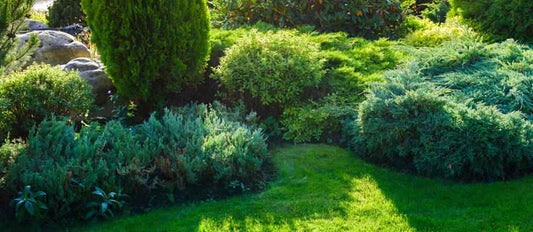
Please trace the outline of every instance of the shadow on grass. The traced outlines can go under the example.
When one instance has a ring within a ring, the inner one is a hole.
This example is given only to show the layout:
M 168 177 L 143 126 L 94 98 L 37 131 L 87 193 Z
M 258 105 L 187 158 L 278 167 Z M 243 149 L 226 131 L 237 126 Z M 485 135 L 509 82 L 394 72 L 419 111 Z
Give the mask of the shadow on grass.
M 310 145 L 284 148 L 279 148 L 272 152 L 274 161 L 278 171 L 278 177 L 264 192 L 239 196 L 216 202 L 203 202 L 180 207 L 157 210 L 148 214 L 122 218 L 117 220 L 102 224 L 89 226 L 88 230 L 97 231 L 203 231 L 238 230 L 245 231 L 254 230 L 288 230 L 292 231 L 301 229 L 303 220 L 328 220 L 335 217 L 346 217 L 346 212 L 343 205 L 352 200 L 350 194 L 352 190 L 350 182 L 353 178 L 353 173 L 347 173 L 351 165 L 349 161 L 351 158 L 341 153 L 335 152 L 336 148 L 321 146 Z
M 533 177 L 507 182 L 488 184 L 460 184 L 447 181 L 428 179 L 394 172 L 365 163 L 343 149 L 321 145 L 301 145 L 279 148 L 272 152 L 274 161 L 279 173 L 278 179 L 270 184 L 266 191 L 256 194 L 248 194 L 216 202 L 204 202 L 190 205 L 159 210 L 147 214 L 121 218 L 116 220 L 74 229 L 82 231 L 514 231 L 533 231 Z
M 446 180 L 437 180 L 414 176 L 407 174 L 402 174 L 380 168 L 374 168 L 379 170 L 371 172 L 372 177 L 377 183 L 383 194 L 390 199 L 401 214 L 405 216 L 412 227 L 419 231 L 533 231 L 533 176 L 526 177 L 521 179 L 504 182 L 490 183 L 458 183 Z

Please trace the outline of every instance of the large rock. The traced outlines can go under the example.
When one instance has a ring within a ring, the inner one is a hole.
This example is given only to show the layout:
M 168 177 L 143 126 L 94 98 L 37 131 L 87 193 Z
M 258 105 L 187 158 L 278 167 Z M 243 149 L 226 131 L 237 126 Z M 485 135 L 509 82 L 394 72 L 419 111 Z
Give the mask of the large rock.
M 42 31 L 35 31 L 16 36 L 20 39 L 22 47 L 27 42 L 32 34 L 36 34 L 41 42 L 39 46 L 31 58 L 30 62 L 44 63 L 52 65 L 59 65 L 64 64 L 76 58 L 85 57 L 90 59 L 91 55 L 90 50 L 83 44 L 79 42 L 72 36 L 64 32 L 48 30 Z
M 115 89 L 111 81 L 108 76 L 105 72 L 105 67 L 99 62 L 95 60 L 87 58 L 77 58 L 72 60 L 66 64 L 61 66 L 62 70 L 75 70 L 80 72 L 80 76 L 88 82 L 93 88 L 92 90 L 96 97 L 95 102 L 98 105 L 103 105 L 109 100 L 108 91 Z
M 29 31 L 40 30 L 48 29 L 49 28 L 48 25 L 45 24 L 41 22 L 36 20 L 26 19 L 25 20 L 26 25 L 27 23 L 28 29 Z

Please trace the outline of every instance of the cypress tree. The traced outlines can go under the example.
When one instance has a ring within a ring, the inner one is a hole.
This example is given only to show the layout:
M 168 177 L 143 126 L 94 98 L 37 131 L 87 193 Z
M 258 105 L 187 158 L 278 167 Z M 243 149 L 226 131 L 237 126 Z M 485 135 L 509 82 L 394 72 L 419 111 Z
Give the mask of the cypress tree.
M 192 86 L 202 81 L 203 75 L 209 52 L 209 34 L 210 22 L 208 14 L 207 4 L 205 0 L 82 0 L 82 7 L 87 17 L 87 22 L 92 31 L 93 41 L 96 45 L 109 74 L 122 99 L 133 100 L 138 104 L 141 111 L 147 111 L 164 106 L 169 93 L 178 92 L 184 88 Z

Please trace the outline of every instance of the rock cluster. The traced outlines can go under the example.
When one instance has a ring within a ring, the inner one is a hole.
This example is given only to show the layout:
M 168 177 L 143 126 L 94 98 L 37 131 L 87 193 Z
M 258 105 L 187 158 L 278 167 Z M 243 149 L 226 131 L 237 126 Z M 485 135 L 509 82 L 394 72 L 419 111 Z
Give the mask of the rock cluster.
M 20 47 L 24 46 L 32 35 L 36 35 L 40 41 L 40 45 L 32 55 L 28 65 L 34 63 L 42 63 L 52 65 L 61 65 L 63 70 L 75 70 L 80 72 L 80 77 L 86 80 L 93 88 L 93 92 L 95 95 L 95 103 L 98 105 L 104 105 L 109 99 L 107 92 L 114 88 L 112 82 L 105 72 L 105 68 L 98 60 L 92 59 L 90 50 L 82 43 L 77 41 L 75 37 L 67 33 L 55 30 L 48 30 L 48 26 L 38 21 L 30 20 L 26 20 L 29 32 L 17 36 L 20 42 Z
M 109 100 L 108 91 L 114 88 L 112 83 L 105 72 L 104 66 L 98 61 L 88 58 L 77 58 L 70 61 L 66 64 L 61 66 L 63 70 L 72 70 L 79 71 L 80 77 L 84 79 L 92 86 L 92 90 L 95 96 L 95 103 L 98 105 L 103 105 Z

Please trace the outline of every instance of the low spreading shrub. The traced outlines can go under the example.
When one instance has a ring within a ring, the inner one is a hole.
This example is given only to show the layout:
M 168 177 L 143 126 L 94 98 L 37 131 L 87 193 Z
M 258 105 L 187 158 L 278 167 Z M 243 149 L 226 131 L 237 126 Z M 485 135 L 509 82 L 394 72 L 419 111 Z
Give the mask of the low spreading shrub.
M 79 120 L 83 118 L 92 105 L 93 98 L 89 84 L 84 80 L 80 78 L 76 72 L 67 72 L 61 71 L 59 67 L 54 67 L 42 65 L 40 66 L 32 66 L 23 71 L 14 72 L 0 80 L 0 138 L 5 139 L 10 133 L 10 137 L 14 138 L 26 136 L 30 128 L 52 114 L 71 117 L 72 119 Z
M 350 101 L 342 98 L 337 95 L 333 95 L 327 97 L 319 102 L 315 102 L 300 106 L 291 107 L 285 110 L 280 120 L 285 130 L 283 137 L 284 139 L 298 143 L 314 142 L 316 141 L 339 144 L 345 144 L 346 138 L 342 132 L 343 128 L 343 121 L 356 113 L 356 108 L 358 101 Z
M 531 48 L 512 41 L 496 44 L 488 45 L 472 41 L 445 42 L 442 47 L 420 49 L 416 63 L 385 75 L 386 83 L 374 84 L 367 99 L 359 106 L 358 115 L 349 127 L 352 138 L 352 146 L 361 156 L 378 163 L 414 171 L 424 175 L 466 180 L 499 180 L 522 175 L 533 171 L 533 129 L 531 107 L 533 88 L 533 76 L 531 70 Z
M 401 41 L 407 45 L 418 47 L 434 47 L 442 44 L 445 42 L 455 40 L 471 40 L 477 38 L 478 36 L 471 28 L 459 22 L 458 18 L 449 18 L 444 24 L 436 24 L 427 19 L 422 19 L 414 17 L 408 19 L 416 22 L 416 25 L 411 32 L 406 35 Z
M 55 0 L 52 5 L 48 9 L 46 17 L 49 23 L 49 27 L 62 27 L 71 25 L 75 24 L 79 24 L 85 26 L 86 24 L 85 19 L 85 15 L 82 10 L 81 5 L 81 0 Z
M 249 0 L 236 1 L 214 0 L 211 3 L 213 7 L 212 12 L 214 21 L 219 25 L 225 27 L 236 27 L 255 23 L 259 21 L 270 23 L 282 27 L 296 27 L 302 25 L 314 25 L 318 31 L 343 31 L 350 34 L 372 38 L 381 37 L 394 37 L 403 19 L 403 12 L 398 1 L 380 0 L 363 1 L 359 0 L 354 1 L 350 0 L 330 1 L 314 0 L 310 1 L 292 0 L 288 1 L 284 0 L 265 1 Z
M 20 189 L 24 186 L 30 185 L 33 189 L 43 191 L 47 194 L 43 201 L 48 207 L 47 214 L 49 219 L 60 221 L 67 219 L 81 219 L 94 210 L 87 207 L 86 203 L 93 198 L 92 193 L 97 186 L 105 192 L 120 192 L 128 195 L 128 202 L 146 207 L 150 200 L 162 195 L 166 199 L 179 198 L 181 194 L 197 187 L 210 188 L 217 186 L 223 189 L 228 189 L 236 183 L 247 188 L 261 185 L 263 176 L 261 171 L 266 155 L 266 144 L 261 131 L 254 126 L 248 126 L 238 120 L 254 122 L 253 117 L 247 117 L 219 105 L 191 105 L 174 111 L 168 110 L 159 118 L 155 115 L 139 126 L 128 128 L 115 121 L 110 122 L 103 126 L 95 124 L 85 127 L 77 135 L 73 126 L 64 121 L 53 118 L 45 121 L 30 134 L 26 147 L 13 163 L 9 182 L 12 190 Z
M 488 45 L 476 42 L 462 41 L 447 43 L 442 48 L 428 48 L 419 50 L 418 56 L 421 61 L 419 70 L 422 75 L 428 77 L 440 87 L 451 89 L 454 97 L 460 102 L 473 101 L 477 103 L 481 102 L 488 105 L 494 105 L 501 111 L 505 113 L 519 111 L 531 119 L 533 115 L 533 66 L 531 62 L 533 58 L 533 50 L 528 46 L 519 44 L 514 41 L 510 40 L 505 42 Z
M 454 12 L 464 18 L 467 23 L 477 30 L 486 34 L 491 40 L 501 41 L 512 38 L 528 43 L 533 42 L 533 19 L 530 15 L 533 8 L 533 2 L 525 0 L 512 0 L 508 1 L 500 0 L 452 0 L 451 2 Z
M 325 75 L 316 91 L 321 96 L 317 99 L 309 99 L 305 102 L 288 107 L 280 118 L 280 122 L 285 130 L 283 137 L 287 140 L 301 143 L 318 141 L 338 144 L 346 142 L 342 132 L 342 122 L 353 114 L 355 108 L 364 98 L 364 93 L 368 87 L 369 83 L 382 81 L 381 75 L 386 70 L 395 68 L 402 60 L 408 58 L 401 52 L 397 51 L 394 47 L 397 43 L 385 40 L 369 41 L 358 38 L 347 38 L 345 34 L 339 33 L 331 34 L 314 35 L 311 40 L 320 44 L 320 55 L 325 61 Z

